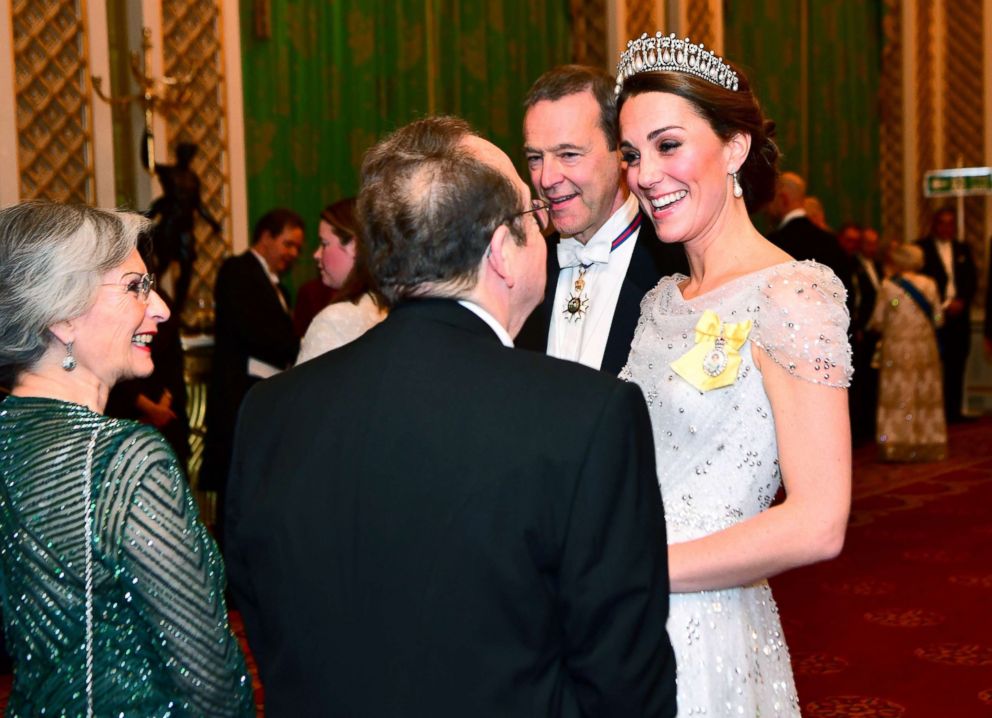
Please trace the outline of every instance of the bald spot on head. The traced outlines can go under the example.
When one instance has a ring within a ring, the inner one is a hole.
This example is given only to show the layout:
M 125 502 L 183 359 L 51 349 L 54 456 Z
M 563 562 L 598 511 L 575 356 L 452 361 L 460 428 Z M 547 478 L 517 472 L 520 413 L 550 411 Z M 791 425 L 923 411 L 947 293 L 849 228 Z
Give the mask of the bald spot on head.
M 498 171 L 510 180 L 526 202 L 529 195 L 529 188 L 516 171 L 511 160 L 505 153 L 492 143 L 480 137 L 473 135 L 467 135 L 460 141 L 459 145 L 477 159 Z
M 792 172 L 785 172 L 780 175 L 779 180 L 779 191 L 787 196 L 790 202 L 795 202 L 801 205 L 806 195 L 806 183 L 800 175 Z

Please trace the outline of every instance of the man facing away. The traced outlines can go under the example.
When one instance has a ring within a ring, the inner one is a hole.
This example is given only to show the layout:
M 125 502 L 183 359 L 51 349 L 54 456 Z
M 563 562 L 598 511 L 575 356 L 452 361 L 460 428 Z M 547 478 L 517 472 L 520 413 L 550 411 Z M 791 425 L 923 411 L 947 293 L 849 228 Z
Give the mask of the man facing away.
M 814 260 L 830 268 L 850 292 L 851 284 L 850 261 L 840 247 L 837 238 L 834 234 L 819 227 L 808 216 L 805 208 L 806 192 L 806 182 L 801 176 L 793 172 L 783 172 L 778 179 L 775 196 L 766 210 L 770 218 L 779 225 L 769 234 L 768 239 L 797 260 Z
M 549 203 L 555 233 L 549 237 L 548 282 L 543 303 L 527 321 L 517 345 L 616 374 L 624 367 L 639 316 L 641 298 L 664 276 L 689 269 L 682 247 L 660 243 L 629 190 L 622 174 L 613 77 L 598 68 L 568 64 L 551 70 L 537 79 L 525 99 L 524 146 L 531 182 L 538 196 Z
M 668 603 L 666 540 L 648 413 L 638 388 L 581 366 L 511 349 L 513 336 L 544 293 L 545 244 L 527 190 L 508 157 L 455 118 L 430 118 L 407 125 L 371 149 L 363 162 L 359 211 L 374 279 L 393 307 L 387 319 L 355 341 L 255 387 L 245 401 L 238 429 L 228 505 L 228 565 L 231 584 L 265 688 L 268 716 L 426 717 L 583 716 L 674 716 L 674 660 L 665 628 Z

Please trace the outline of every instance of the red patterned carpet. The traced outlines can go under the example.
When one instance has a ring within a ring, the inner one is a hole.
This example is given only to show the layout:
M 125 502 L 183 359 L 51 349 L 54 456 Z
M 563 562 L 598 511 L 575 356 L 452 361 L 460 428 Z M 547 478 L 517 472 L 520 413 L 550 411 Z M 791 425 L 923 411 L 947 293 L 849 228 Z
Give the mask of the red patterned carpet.
M 772 581 L 792 653 L 803 716 L 810 718 L 964 718 L 992 716 L 992 623 L 987 616 L 992 598 L 992 416 L 978 422 L 951 428 L 950 459 L 933 464 L 897 465 L 875 463 L 873 446 L 856 452 L 854 466 L 854 501 L 845 550 L 838 560 L 790 572 Z M 11 676 L 0 674 L 0 711 L 5 706 Z M 236 614 L 231 624 L 243 641 L 243 630 Z M 256 679 L 256 696 L 261 707 L 264 697 Z
M 951 427 L 949 460 L 932 464 L 900 465 L 874 463 L 872 446 L 855 454 L 853 507 L 845 548 L 838 560 L 790 572 L 772 581 L 792 655 L 802 712 L 808 718 L 964 718 L 992 715 L 992 623 L 988 617 L 992 592 L 992 417 L 971 424 Z

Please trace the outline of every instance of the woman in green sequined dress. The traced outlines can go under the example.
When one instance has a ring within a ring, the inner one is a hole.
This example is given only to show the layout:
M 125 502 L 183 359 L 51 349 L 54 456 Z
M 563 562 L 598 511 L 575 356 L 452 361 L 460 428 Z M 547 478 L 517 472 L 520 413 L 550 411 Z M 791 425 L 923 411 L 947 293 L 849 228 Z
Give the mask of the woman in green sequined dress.
M 110 389 L 117 381 L 151 373 L 150 342 L 168 313 L 135 247 L 146 222 L 138 215 L 42 202 L 29 202 L 0 210 L 0 375 L 13 389 L 0 408 L 0 589 L 8 649 L 14 661 L 14 682 L 6 715 L 195 716 L 254 716 L 253 693 L 243 654 L 229 628 L 223 595 L 225 578 L 221 557 L 200 519 L 178 462 L 165 440 L 150 427 L 101 415 Z

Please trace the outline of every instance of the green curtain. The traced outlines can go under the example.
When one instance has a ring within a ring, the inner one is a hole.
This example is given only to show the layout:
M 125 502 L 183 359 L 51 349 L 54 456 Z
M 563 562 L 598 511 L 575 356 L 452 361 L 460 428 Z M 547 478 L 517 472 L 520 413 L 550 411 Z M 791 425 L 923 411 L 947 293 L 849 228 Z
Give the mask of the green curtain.
M 316 245 L 316 220 L 323 205 L 357 192 L 359 164 L 366 149 L 386 133 L 414 119 L 430 114 L 454 114 L 464 117 L 486 137 L 504 149 L 522 167 L 522 98 L 536 77 L 550 67 L 570 60 L 570 28 L 568 0 L 269 0 L 271 37 L 262 40 L 255 36 L 256 2 L 241 2 L 241 25 L 249 224 L 271 208 L 284 205 L 298 211 L 307 222 L 307 253 Z M 316 275 L 312 261 L 302 256 L 288 281 L 294 287 Z
M 879 129 L 878 93 L 881 51 L 881 0 L 764 0 L 759 3 L 725 2 L 725 45 L 727 57 L 744 68 L 767 115 L 777 122 L 777 140 L 783 153 L 780 168 L 797 172 L 807 179 L 809 194 L 818 196 L 824 204 L 828 221 L 835 227 L 848 220 L 880 226 Z

